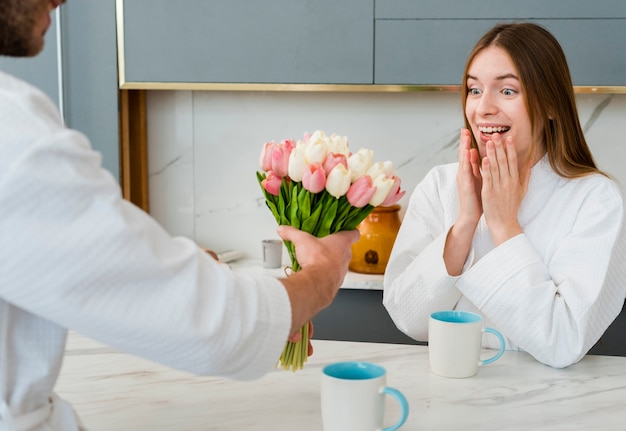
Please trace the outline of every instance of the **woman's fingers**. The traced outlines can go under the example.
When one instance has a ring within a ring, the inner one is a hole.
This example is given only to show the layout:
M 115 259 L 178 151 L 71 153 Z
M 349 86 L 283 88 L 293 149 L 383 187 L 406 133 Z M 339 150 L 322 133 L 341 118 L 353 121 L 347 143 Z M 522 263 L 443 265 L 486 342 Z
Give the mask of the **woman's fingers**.
M 499 134 L 494 134 L 493 139 L 486 143 L 486 154 L 483 160 L 483 180 L 487 179 L 486 176 L 489 176 L 488 180 L 491 185 L 507 187 L 512 184 L 518 185 L 519 178 L 517 154 L 512 137 L 508 137 L 504 142 Z
M 507 137 L 505 142 L 506 152 L 508 163 L 509 169 L 509 173 L 515 183 L 519 183 L 519 174 L 517 153 L 514 145 L 512 137 Z

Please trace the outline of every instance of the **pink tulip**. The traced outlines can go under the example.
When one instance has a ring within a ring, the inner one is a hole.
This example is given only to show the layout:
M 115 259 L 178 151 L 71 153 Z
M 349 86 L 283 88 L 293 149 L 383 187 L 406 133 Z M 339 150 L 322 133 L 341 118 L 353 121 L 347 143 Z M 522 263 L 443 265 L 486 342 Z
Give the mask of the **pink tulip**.
M 325 187 L 326 181 L 326 173 L 323 167 L 318 163 L 314 163 L 307 166 L 303 174 L 302 183 L 303 187 L 307 190 L 312 193 L 318 193 L 322 191 Z
M 290 152 L 296 145 L 296 141 L 292 139 L 281 140 L 281 145 L 282 145 L 289 149 L 287 150 Z
M 269 193 L 275 196 L 279 195 L 282 182 L 282 177 L 276 175 L 273 171 L 269 171 L 266 176 L 261 183 L 262 187 Z
M 339 164 L 343 164 L 346 168 L 348 167 L 346 155 L 335 153 L 328 153 L 325 160 L 324 159 L 323 167 L 326 172 L 330 172 L 333 168 Z
M 274 149 L 278 144 L 273 141 L 269 142 L 266 142 L 263 147 L 260 157 L 260 166 L 262 170 L 266 172 L 271 170 L 272 156 Z
M 273 150 L 271 156 L 271 169 L 277 176 L 284 177 L 288 175 L 289 157 L 296 143 L 292 140 L 285 140 L 280 142 L 282 143 L 276 145 Z
M 349 203 L 354 207 L 361 208 L 368 204 L 376 191 L 376 186 L 374 186 L 372 178 L 368 175 L 364 175 L 351 185 L 346 196 Z
M 383 206 L 390 206 L 394 205 L 403 197 L 406 191 L 400 191 L 401 183 L 400 178 L 395 175 L 390 176 L 394 181 L 394 182 L 385 199 L 380 205 Z

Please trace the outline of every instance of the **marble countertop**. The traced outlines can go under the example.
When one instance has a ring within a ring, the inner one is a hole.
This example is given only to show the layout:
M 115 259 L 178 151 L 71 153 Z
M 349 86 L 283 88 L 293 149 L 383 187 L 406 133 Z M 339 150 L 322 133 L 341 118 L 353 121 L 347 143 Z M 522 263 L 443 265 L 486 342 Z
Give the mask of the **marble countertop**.
M 365 274 L 349 271 L 344 280 L 342 285 L 342 289 L 383 290 L 383 275 L 373 274 Z M 251 273 L 271 275 L 277 277 L 284 277 L 286 264 L 279 268 L 263 268 L 261 260 L 247 259 L 239 259 L 228 263 L 234 271 L 242 271 Z
M 476 376 L 466 379 L 447 379 L 433 375 L 429 369 L 427 347 L 422 346 L 313 340 L 315 352 L 303 369 L 295 373 L 277 368 L 258 380 L 246 382 L 210 377 L 200 377 L 177 371 L 119 352 L 71 332 L 68 341 L 67 353 L 57 388 L 59 394 L 72 403 L 90 431 L 197 431 L 220 430 L 275 431 L 291 430 L 304 431 L 322 430 L 319 401 L 321 368 L 331 362 L 346 360 L 371 361 L 387 368 L 387 385 L 400 389 L 407 397 L 410 407 L 409 417 L 401 430 L 587 430 L 623 430 L 626 422 L 626 357 L 587 356 L 579 363 L 565 369 L 555 369 L 542 365 L 525 353 L 505 352 L 501 359 L 480 369 Z M 385 426 L 392 425 L 400 414 L 394 400 L 388 400 Z

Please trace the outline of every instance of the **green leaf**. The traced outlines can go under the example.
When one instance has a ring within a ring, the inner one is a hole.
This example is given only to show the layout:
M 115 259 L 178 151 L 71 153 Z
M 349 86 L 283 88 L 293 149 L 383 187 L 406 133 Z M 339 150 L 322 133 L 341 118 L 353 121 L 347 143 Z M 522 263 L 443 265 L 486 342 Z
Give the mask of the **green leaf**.
M 337 211 L 338 203 L 338 199 L 333 198 L 329 205 L 325 205 L 318 231 L 316 232 L 316 236 L 323 237 L 329 234 L 331 226 L 335 218 Z
M 299 229 L 301 225 L 300 220 L 298 200 L 298 188 L 299 187 L 295 186 L 290 189 L 292 190 L 291 197 L 289 205 L 289 210 L 291 225 L 292 226 Z
M 275 203 L 268 200 L 266 200 L 266 204 L 272 213 L 277 223 L 280 224 L 281 218 Z
M 351 230 L 356 228 L 371 212 L 375 207 L 371 205 L 367 205 L 362 208 L 354 208 L 349 214 L 343 226 L 343 230 Z
M 272 195 L 268 193 L 265 189 L 262 184 L 262 182 L 266 177 L 266 173 L 258 172 L 257 170 L 256 174 L 259 185 L 266 199 L 269 197 L 267 196 L 272 196 Z
M 313 213 L 307 218 L 302 220 L 302 224 L 301 229 L 304 231 L 315 235 L 315 231 L 322 211 L 322 206 L 318 205 L 315 209 Z
M 338 208 L 337 210 L 337 214 L 333 223 L 330 230 L 332 232 L 337 232 L 341 230 L 344 223 L 347 218 L 350 211 L 352 207 L 344 194 L 339 200 Z
M 289 184 L 286 178 L 284 177 L 280 188 L 278 204 L 278 211 L 280 215 L 280 223 L 278 224 L 285 225 L 290 225 L 290 220 L 288 219 L 289 213 L 288 215 L 287 210 L 289 203 L 289 196 L 288 194 Z
M 298 206 L 300 210 L 302 220 L 306 219 L 310 216 L 311 212 L 311 193 L 303 187 L 299 190 L 297 202 L 298 202 Z

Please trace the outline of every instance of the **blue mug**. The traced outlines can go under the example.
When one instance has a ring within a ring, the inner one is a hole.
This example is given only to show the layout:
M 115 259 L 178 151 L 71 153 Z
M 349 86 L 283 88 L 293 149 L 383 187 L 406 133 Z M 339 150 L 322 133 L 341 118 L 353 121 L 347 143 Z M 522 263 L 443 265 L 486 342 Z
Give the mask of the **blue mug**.
M 381 366 L 366 362 L 349 361 L 330 364 L 324 367 L 321 385 L 321 406 L 323 427 L 324 431 L 373 431 L 382 430 L 386 395 L 390 395 L 397 400 L 401 408 L 401 417 L 394 425 L 383 429 L 383 431 L 394 431 L 401 427 L 407 419 L 409 410 L 408 403 L 404 395 L 397 389 L 386 386 L 386 370 Z

